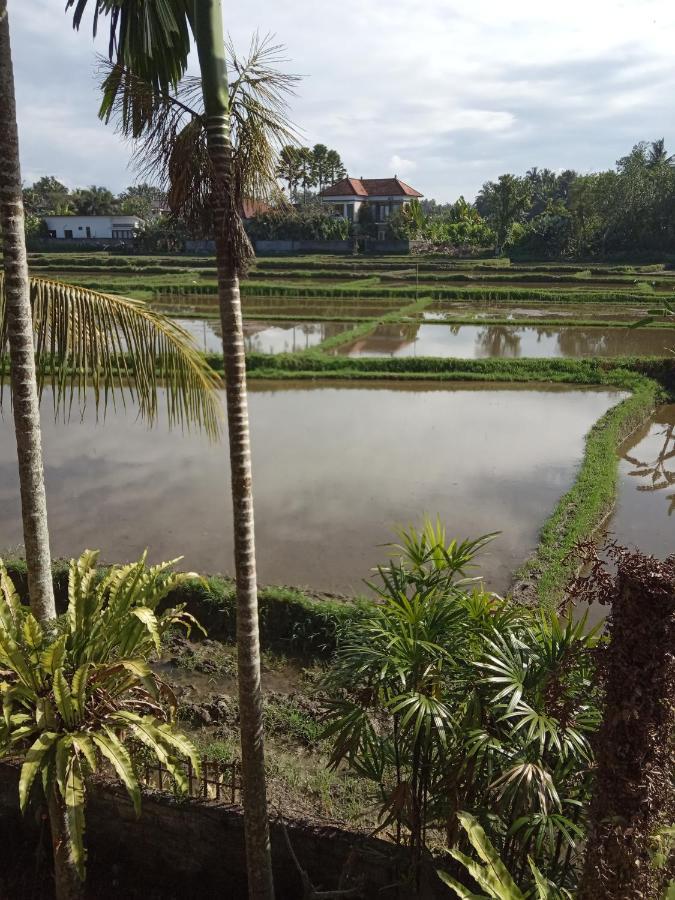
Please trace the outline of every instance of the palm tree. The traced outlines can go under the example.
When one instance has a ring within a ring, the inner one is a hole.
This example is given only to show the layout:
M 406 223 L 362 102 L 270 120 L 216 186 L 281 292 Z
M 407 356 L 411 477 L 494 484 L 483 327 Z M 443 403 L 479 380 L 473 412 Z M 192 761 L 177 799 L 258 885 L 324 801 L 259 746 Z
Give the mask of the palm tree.
M 662 166 L 672 166 L 675 162 L 675 156 L 669 155 L 665 146 L 665 139 L 661 138 L 651 143 L 648 151 L 647 164 L 649 168 L 656 168 Z
M 7 0 L 0 0 L 0 224 L 2 228 L 5 275 L 6 316 L 11 365 L 11 387 L 18 458 L 22 512 L 30 598 L 36 617 L 41 620 L 55 617 L 43 469 L 38 398 L 34 356 L 33 336 L 24 232 L 24 221 L 13 75 L 7 6 Z
M 129 375 L 142 412 L 153 420 L 158 404 L 157 376 L 166 376 L 169 418 L 205 426 L 213 435 L 218 431 L 217 379 L 204 363 L 184 331 L 138 303 L 40 279 L 29 279 L 24 234 L 24 217 L 7 0 L 0 0 L 0 224 L 2 228 L 4 272 L 0 279 L 0 371 L 3 377 L 7 367 L 6 351 L 9 347 L 9 371 L 16 438 L 30 605 L 37 621 L 45 623 L 56 616 L 52 579 L 39 413 L 39 388 L 50 378 L 56 406 L 69 394 L 84 397 L 87 386 L 92 385 L 95 405 L 105 407 L 110 388 L 127 385 Z M 48 794 L 52 832 L 55 836 L 56 889 L 59 900 L 81 896 L 82 888 L 72 861 L 62 852 L 69 830 L 56 794 Z
M 222 328 L 233 505 L 237 610 L 237 632 L 242 768 L 249 896 L 258 900 L 270 900 L 274 897 L 265 780 L 256 565 L 254 531 L 251 461 L 244 344 L 239 285 L 239 278 L 253 254 L 239 214 L 243 182 L 233 161 L 230 97 L 220 0 L 201 0 L 197 4 L 182 0 L 115 0 L 95 0 L 94 32 L 99 15 L 110 15 L 110 58 L 142 80 L 150 83 L 161 96 L 176 88 L 186 70 L 191 32 L 196 45 L 200 65 L 204 127 L 200 122 L 175 135 L 180 143 L 195 145 L 190 132 L 205 127 L 205 149 L 213 172 L 206 199 L 201 192 L 196 199 L 199 209 L 207 198 L 215 237 L 219 303 Z M 79 28 L 88 0 L 67 0 L 67 8 L 74 8 L 74 27 Z M 104 116 L 118 90 L 114 76 L 109 83 L 102 111 Z M 257 151 L 254 143 L 249 152 Z

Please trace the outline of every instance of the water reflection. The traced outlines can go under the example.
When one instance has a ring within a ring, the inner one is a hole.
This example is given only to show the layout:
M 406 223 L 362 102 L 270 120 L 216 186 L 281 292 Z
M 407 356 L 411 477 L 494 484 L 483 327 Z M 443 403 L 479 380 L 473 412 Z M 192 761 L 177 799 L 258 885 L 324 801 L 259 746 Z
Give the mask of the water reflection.
M 247 352 L 257 352 L 273 354 L 306 350 L 316 346 L 328 338 L 348 330 L 353 326 L 348 323 L 324 322 L 320 323 L 312 322 L 275 323 L 246 320 L 243 325 L 245 348 Z M 174 319 L 193 336 L 199 348 L 205 352 L 222 352 L 222 332 L 219 320 L 213 319 Z
M 477 319 L 500 318 L 505 319 L 542 318 L 555 319 L 574 318 L 580 320 L 590 320 L 597 319 L 621 322 L 632 322 L 646 315 L 646 308 L 628 304 L 563 303 L 525 304 L 514 306 L 503 301 L 497 302 L 474 301 L 470 303 L 459 301 L 437 301 L 426 308 L 422 317 L 428 321 L 448 321 L 454 318 L 473 316 Z
M 619 398 L 616 393 L 565 387 L 405 385 L 357 385 L 257 382 L 249 386 L 260 577 L 263 582 L 310 585 L 322 590 L 357 591 L 380 558 L 392 524 L 419 520 L 424 512 L 441 514 L 451 533 L 466 537 L 501 529 L 501 536 L 484 556 L 484 570 L 489 584 L 501 592 L 508 587 L 511 573 L 536 545 L 539 529 L 575 476 L 587 429 Z M 154 561 L 184 554 L 184 566 L 207 572 L 232 570 L 231 502 L 227 485 L 227 444 L 212 446 L 201 436 L 168 432 L 162 421 L 152 432 L 134 417 L 133 410 L 111 412 L 105 426 L 75 417 L 69 425 L 54 424 L 47 396 L 42 407 L 50 527 L 55 555 L 72 555 L 87 547 L 100 547 L 106 561 L 133 559 L 147 546 Z M 15 547 L 21 542 L 19 495 L 11 417 L 6 416 L 0 429 L 0 548 Z
M 646 328 L 642 329 L 565 326 L 547 326 L 471 325 L 415 323 L 403 325 L 380 325 L 369 335 L 341 348 L 338 352 L 351 356 L 382 356 L 399 357 L 422 356 L 449 357 L 470 359 L 491 357 L 506 358 L 540 357 L 545 358 L 634 355 L 665 356 L 675 344 L 675 329 Z
M 658 408 L 649 422 L 635 432 L 621 448 L 619 498 L 615 513 L 608 527 L 620 543 L 637 546 L 646 552 L 664 557 L 675 552 L 675 404 L 668 404 Z

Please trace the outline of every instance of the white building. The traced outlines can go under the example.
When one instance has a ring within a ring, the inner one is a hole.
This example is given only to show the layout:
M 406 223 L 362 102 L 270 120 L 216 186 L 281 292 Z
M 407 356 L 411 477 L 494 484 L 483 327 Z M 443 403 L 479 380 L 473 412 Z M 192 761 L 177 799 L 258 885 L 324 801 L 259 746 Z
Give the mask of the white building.
M 123 215 L 79 215 L 45 216 L 45 222 L 50 238 L 73 240 L 102 239 L 111 240 L 131 240 L 144 224 L 142 219 L 134 215 Z
M 370 179 L 345 178 L 321 192 L 320 196 L 322 204 L 332 209 L 336 215 L 342 216 L 350 221 L 357 221 L 359 212 L 365 205 L 371 214 L 372 220 L 378 227 L 378 236 L 384 238 L 386 231 L 386 224 L 393 213 L 412 200 L 423 196 L 421 193 L 403 182 L 395 176 L 394 178 Z

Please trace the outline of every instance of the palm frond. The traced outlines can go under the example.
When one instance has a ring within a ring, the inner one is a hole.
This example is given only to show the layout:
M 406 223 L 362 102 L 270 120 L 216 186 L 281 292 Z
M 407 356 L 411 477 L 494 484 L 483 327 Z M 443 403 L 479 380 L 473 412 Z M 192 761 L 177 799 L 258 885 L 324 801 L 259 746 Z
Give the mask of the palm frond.
M 93 35 L 97 34 L 99 17 L 108 17 L 109 35 L 108 53 L 110 60 L 125 66 L 133 66 L 137 73 L 160 91 L 176 86 L 185 72 L 190 48 L 190 30 L 191 0 L 153 0 L 147 3 L 136 0 L 90 0 L 66 0 L 66 10 L 73 8 L 73 27 L 79 29 L 88 4 L 93 10 Z
M 219 393 L 220 379 L 209 367 L 188 333 L 175 322 L 139 301 L 40 278 L 31 278 L 30 286 L 35 338 L 37 376 L 40 393 L 47 384 L 52 390 L 55 413 L 69 414 L 75 399 L 83 412 L 92 395 L 96 412 L 105 413 L 110 402 L 114 409 L 119 395 L 124 403 L 127 395 L 137 404 L 140 416 L 152 425 L 158 415 L 163 389 L 169 426 L 203 429 L 213 439 L 220 433 L 221 409 Z M 7 323 L 5 312 L 4 276 L 0 275 L 0 405 L 8 372 Z
M 140 177 L 156 182 L 167 192 L 170 209 L 205 234 L 212 231 L 211 202 L 217 187 L 207 149 L 200 78 L 186 76 L 170 92 L 160 88 L 135 68 L 100 58 L 103 98 L 99 115 L 107 122 L 115 122 L 120 133 L 136 142 L 133 163 Z M 277 68 L 284 61 L 282 45 L 274 44 L 271 36 L 260 37 L 255 34 L 245 57 L 239 57 L 229 40 L 227 48 L 232 78 L 229 91 L 233 153 L 231 195 L 240 210 L 244 200 L 280 201 L 281 196 L 276 179 L 276 166 L 279 149 L 284 145 L 297 142 L 298 136 L 288 117 L 288 97 L 299 78 Z

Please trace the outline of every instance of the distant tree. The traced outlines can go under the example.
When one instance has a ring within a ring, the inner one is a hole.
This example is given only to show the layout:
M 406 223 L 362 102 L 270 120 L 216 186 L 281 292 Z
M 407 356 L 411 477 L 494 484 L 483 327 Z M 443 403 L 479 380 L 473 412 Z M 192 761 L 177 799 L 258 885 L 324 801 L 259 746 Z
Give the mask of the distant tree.
M 313 157 L 312 150 L 307 147 L 300 147 L 299 150 L 298 162 L 300 175 L 299 180 L 299 185 L 302 189 L 302 201 L 306 204 L 309 198 L 309 189 L 317 184 L 313 169 Z
M 80 215 L 110 215 L 115 211 L 116 205 L 115 197 L 109 189 L 99 186 L 93 185 L 88 188 L 79 189 L 72 194 L 72 201 L 75 212 Z
M 148 220 L 158 215 L 157 205 L 166 206 L 167 200 L 166 192 L 154 185 L 146 183 L 141 183 L 128 187 L 117 199 L 118 211 L 129 215 L 136 215 L 143 219 Z
M 43 176 L 29 187 L 23 188 L 24 207 L 27 214 L 39 216 L 66 214 L 72 211 L 72 196 L 70 190 L 53 176 Z
M 350 224 L 345 218 L 326 213 L 320 206 L 312 204 L 303 205 L 299 208 L 279 209 L 259 214 L 247 222 L 247 232 L 253 240 L 343 240 L 349 237 Z
M 288 197 L 292 202 L 296 200 L 297 192 L 297 188 L 302 175 L 302 171 L 300 161 L 300 148 L 291 144 L 287 144 L 280 149 L 276 173 L 277 177 L 286 182 L 288 189 Z
M 675 162 L 675 156 L 668 154 L 665 147 L 665 142 L 664 137 L 652 142 L 648 152 L 647 165 L 651 168 L 665 165 L 672 166 Z
M 481 214 L 486 218 L 494 230 L 496 237 L 496 252 L 500 254 L 512 225 L 521 220 L 531 203 L 530 186 L 526 179 L 519 178 L 511 174 L 500 175 L 498 182 L 486 182 L 481 189 L 476 200 L 476 206 Z
M 525 174 L 525 180 L 529 185 L 530 191 L 531 203 L 528 213 L 528 218 L 532 218 L 542 213 L 551 201 L 555 198 L 557 186 L 557 178 L 554 172 L 548 168 L 540 169 L 534 166 Z
M 320 193 L 327 180 L 328 172 L 327 165 L 328 147 L 324 144 L 318 143 L 312 148 L 311 163 L 311 172 L 313 180 Z
M 329 149 L 326 156 L 326 185 L 332 184 L 347 176 L 347 171 L 343 164 L 339 153 L 335 150 Z

